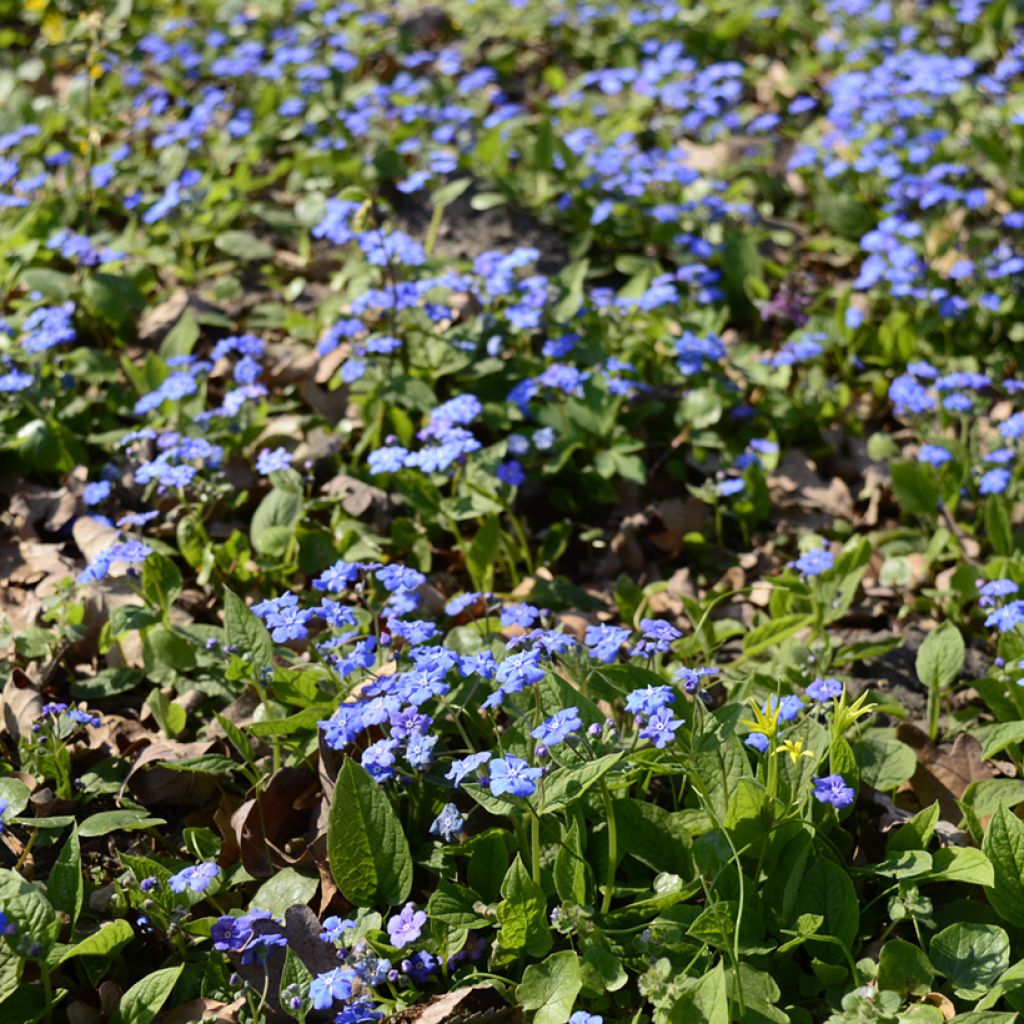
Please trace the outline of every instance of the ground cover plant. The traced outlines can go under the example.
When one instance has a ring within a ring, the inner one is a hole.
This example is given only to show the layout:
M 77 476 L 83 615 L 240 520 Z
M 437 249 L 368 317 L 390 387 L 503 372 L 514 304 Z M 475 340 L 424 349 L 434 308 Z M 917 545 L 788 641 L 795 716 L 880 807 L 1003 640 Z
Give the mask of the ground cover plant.
M 1021 277 L 1024 266 L 1024 28 L 1011 0 L 724 0 L 352 2 L 30 0 L 0 8 L 0 1023 L 389 1022 L 1010 1024 L 1024 1008 L 1024 505 Z

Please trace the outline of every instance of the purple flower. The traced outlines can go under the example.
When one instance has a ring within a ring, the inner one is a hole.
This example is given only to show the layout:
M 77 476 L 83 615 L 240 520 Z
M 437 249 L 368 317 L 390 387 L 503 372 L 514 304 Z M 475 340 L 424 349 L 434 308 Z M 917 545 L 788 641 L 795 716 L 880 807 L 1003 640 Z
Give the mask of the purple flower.
M 392 945 L 399 949 L 418 940 L 421 935 L 423 927 L 427 920 L 426 912 L 416 910 L 414 903 L 410 902 L 396 915 L 390 918 L 387 923 L 387 929 Z
M 525 760 L 511 755 L 507 755 L 503 758 L 491 759 L 489 766 L 491 792 L 495 795 L 508 794 L 519 797 L 530 797 L 536 791 L 536 782 L 544 772 L 539 768 L 530 768 Z
M 841 775 L 835 774 L 824 777 L 813 777 L 815 799 L 823 803 L 828 803 L 839 809 L 846 807 L 853 803 L 856 794 L 853 788 L 847 785 Z

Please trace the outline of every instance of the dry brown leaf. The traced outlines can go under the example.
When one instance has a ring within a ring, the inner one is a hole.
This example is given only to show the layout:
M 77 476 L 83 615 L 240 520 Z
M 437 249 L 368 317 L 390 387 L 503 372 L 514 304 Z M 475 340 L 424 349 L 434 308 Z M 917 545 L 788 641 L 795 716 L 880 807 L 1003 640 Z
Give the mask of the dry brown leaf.
M 210 998 L 200 997 L 174 1008 L 163 1011 L 154 1018 L 152 1024 L 196 1024 L 201 1021 L 217 1024 L 235 1024 L 239 1010 L 246 1006 L 246 996 L 240 996 L 231 1003 L 226 1003 Z
M 387 508 L 389 499 L 386 492 L 346 474 L 339 474 L 322 486 L 322 494 L 340 498 L 341 508 L 353 518 L 361 518 L 371 507 L 383 510 Z
M 483 1018 L 505 1024 L 518 1024 L 523 1020 L 522 1010 L 507 1003 L 496 989 L 488 985 L 477 985 L 458 989 L 432 998 L 426 1002 L 409 1008 L 385 1018 L 383 1024 L 449 1024 L 456 1021 Z
M 246 800 L 231 817 L 242 864 L 252 877 L 269 877 L 276 869 L 301 865 L 313 866 L 316 861 L 314 850 L 317 837 L 315 833 L 320 787 L 319 780 L 306 768 L 286 767 L 274 774 L 263 792 Z M 293 855 L 285 850 L 289 842 L 302 837 L 301 853 Z
M 0 695 L 2 701 L 4 727 L 16 746 L 22 737 L 28 735 L 42 713 L 43 701 L 36 684 L 19 668 L 14 668 Z
M 152 741 L 137 758 L 123 783 L 143 805 L 150 807 L 161 804 L 173 804 L 189 806 L 202 806 L 215 794 L 219 784 L 216 775 L 203 772 L 178 771 L 162 766 L 158 762 L 181 760 L 209 753 L 218 745 L 217 741 L 207 740 L 189 743 L 181 743 L 150 734 Z
M 996 777 L 996 770 L 981 758 L 981 746 L 974 737 L 964 733 L 959 734 L 951 744 L 934 744 L 923 731 L 909 723 L 900 723 L 897 729 L 897 738 L 912 748 L 917 756 L 919 764 L 909 784 L 923 807 L 938 799 L 943 819 L 959 821 L 962 816 L 957 803 L 971 782 Z
M 776 471 L 767 476 L 767 483 L 774 502 L 781 508 L 796 506 L 809 512 L 814 512 L 834 518 L 852 519 L 854 511 L 853 500 L 847 484 L 837 476 L 827 482 L 820 476 L 814 463 L 802 452 L 797 449 L 787 451 Z

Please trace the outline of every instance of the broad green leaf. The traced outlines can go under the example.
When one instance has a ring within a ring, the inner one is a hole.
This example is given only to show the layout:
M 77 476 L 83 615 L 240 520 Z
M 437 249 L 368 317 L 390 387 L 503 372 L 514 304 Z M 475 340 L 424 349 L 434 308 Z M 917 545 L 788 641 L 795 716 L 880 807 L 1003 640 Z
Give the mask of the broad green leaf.
M 19 815 L 28 805 L 31 793 L 27 786 L 18 779 L 12 777 L 0 778 L 0 800 L 6 801 L 5 817 L 14 817 Z
M 1024 823 L 1004 807 L 999 807 L 993 815 L 982 843 L 982 850 L 992 864 L 994 881 L 987 891 L 989 901 L 998 914 L 1012 924 L 1019 925 L 1024 919 Z
M 170 995 L 185 965 L 154 971 L 135 984 L 124 993 L 114 1015 L 114 1024 L 148 1024 L 160 1010 Z
M 853 743 L 852 748 L 863 781 L 880 791 L 890 791 L 913 776 L 917 766 L 917 759 L 915 753 L 908 745 L 897 739 L 869 733 L 865 738 Z
M 224 624 L 226 640 L 241 656 L 247 656 L 250 662 L 258 669 L 270 666 L 272 662 L 273 644 L 269 633 L 264 625 L 239 596 L 226 587 L 224 593 Z
M 879 960 L 878 978 L 880 987 L 898 992 L 902 995 L 919 995 L 930 991 L 934 977 L 935 971 L 925 954 L 918 946 L 900 939 L 889 939 L 882 948 Z
M 288 909 L 297 905 L 306 905 L 313 899 L 319 884 L 318 876 L 304 874 L 292 868 L 286 868 L 279 871 L 261 886 L 253 897 L 251 906 L 270 911 L 273 916 L 283 918 Z
M 588 864 L 584 857 L 578 822 L 574 820 L 570 828 L 564 832 L 563 840 L 556 855 L 554 866 L 554 882 L 558 896 L 564 902 L 584 905 L 587 901 L 587 886 Z M 616 805 L 615 814 L 618 823 L 618 809 Z
M 87 936 L 63 954 L 60 963 L 81 956 L 95 956 L 110 957 L 134 938 L 134 931 L 127 921 L 119 919 L 104 924 L 95 932 Z
M 329 813 L 327 849 L 331 874 L 345 898 L 356 906 L 399 905 L 407 899 L 412 883 L 412 861 L 406 837 L 384 790 L 361 765 L 348 757 L 339 773 Z
M 541 963 L 529 965 L 523 973 L 522 981 L 516 989 L 516 999 L 525 1009 L 534 1011 L 533 1024 L 566 1024 L 573 1011 L 575 1000 L 582 986 L 582 974 L 579 959 L 575 952 L 567 950 L 553 954 Z
M 929 957 L 936 970 L 951 982 L 957 995 L 965 999 L 976 999 L 982 996 L 991 985 L 1009 965 L 1009 938 L 1006 932 L 998 926 L 964 921 L 945 928 L 932 938 L 929 949 Z
M 518 854 L 505 875 L 501 888 L 502 901 L 497 906 L 497 916 L 500 927 L 497 938 L 500 954 L 514 954 L 513 959 L 525 952 L 534 957 L 542 956 L 550 950 L 553 941 L 547 915 L 547 903 L 543 891 L 533 881 L 523 864 Z
M 965 656 L 965 645 L 959 629 L 951 622 L 946 622 L 930 633 L 916 654 L 915 666 L 918 677 L 925 686 L 943 688 L 953 682 L 963 667 Z
M 920 811 L 890 834 L 887 844 L 887 852 L 892 853 L 910 849 L 923 849 L 927 847 L 931 840 L 940 812 L 939 805 L 937 801 Z
M 672 1024 L 729 1024 L 730 1014 L 723 962 L 719 961 L 713 969 L 685 988 L 667 1016 L 667 1020 Z
M 895 462 L 890 465 L 893 491 L 899 505 L 912 515 L 923 517 L 936 516 L 939 494 L 932 472 L 925 466 L 916 462 Z
M 966 882 L 972 884 L 987 886 L 993 886 L 995 881 L 994 869 L 992 863 L 983 851 L 973 847 L 951 847 L 940 848 L 932 857 L 932 871 L 926 881 Z
M 167 824 L 164 819 L 152 817 L 144 810 L 125 809 L 97 813 L 86 818 L 79 827 L 78 831 L 80 838 L 93 838 L 106 835 L 117 830 L 129 831 L 146 829 Z
M 621 760 L 623 755 L 619 753 L 606 755 L 579 765 L 568 766 L 556 768 L 544 781 L 542 815 L 564 810 L 580 797 L 592 786 L 598 782 Z
M 72 828 L 60 851 L 47 879 L 47 895 L 55 908 L 69 915 L 73 929 L 81 911 L 84 897 L 84 884 L 82 869 L 79 835 L 77 828 Z
M 826 921 L 821 931 L 838 939 L 848 948 L 852 946 L 859 927 L 859 905 L 855 888 L 845 870 L 833 861 L 819 856 L 806 871 L 796 895 L 795 910 L 798 915 L 806 913 L 822 915 Z M 841 958 L 842 954 L 835 946 L 812 940 L 808 944 L 814 955 L 828 962 Z

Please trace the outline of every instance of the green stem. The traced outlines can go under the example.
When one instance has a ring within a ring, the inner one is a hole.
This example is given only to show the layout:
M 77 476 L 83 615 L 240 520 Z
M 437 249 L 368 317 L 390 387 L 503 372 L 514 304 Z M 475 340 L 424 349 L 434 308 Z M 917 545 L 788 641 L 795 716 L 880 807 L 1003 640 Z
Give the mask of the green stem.
M 603 778 L 601 782 L 602 798 L 607 819 L 608 837 L 608 860 L 604 893 L 601 906 L 601 914 L 607 914 L 610 909 L 614 894 L 614 884 L 617 861 L 617 828 L 612 800 L 606 782 Z
M 535 884 L 540 887 L 541 883 L 540 840 L 540 817 L 536 812 L 532 812 L 531 821 L 531 855 L 532 877 Z

